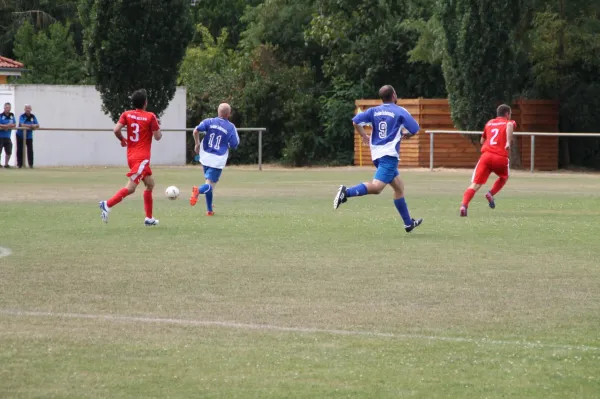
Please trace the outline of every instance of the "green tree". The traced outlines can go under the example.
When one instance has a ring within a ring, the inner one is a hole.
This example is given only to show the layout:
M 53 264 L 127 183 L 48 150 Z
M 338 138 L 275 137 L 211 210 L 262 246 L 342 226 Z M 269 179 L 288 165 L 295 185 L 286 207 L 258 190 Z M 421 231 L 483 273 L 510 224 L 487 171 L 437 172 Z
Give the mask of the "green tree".
M 26 20 L 16 34 L 14 52 L 16 56 L 30 71 L 20 78 L 17 83 L 60 84 L 85 84 L 88 80 L 85 71 L 83 57 L 77 54 L 69 24 L 64 24 L 57 22 L 36 33 L 33 25 Z
M 247 29 L 241 34 L 240 48 L 246 51 L 251 51 L 261 45 L 266 44 L 273 47 L 278 60 L 288 65 L 303 66 L 314 68 L 318 79 L 322 79 L 321 73 L 322 59 L 326 51 L 314 41 L 306 41 L 305 32 L 310 26 L 313 16 L 316 12 L 315 1 L 311 0 L 300 1 L 294 0 L 266 0 L 255 7 L 248 7 L 242 19 L 247 25 Z
M 0 3 L 0 54 L 9 57 L 14 57 L 13 49 L 15 36 L 21 25 L 25 22 L 31 23 L 36 31 L 47 28 L 52 24 L 56 22 L 68 23 L 71 31 L 75 34 L 75 44 L 79 49 L 80 41 L 80 26 L 77 20 L 77 5 L 79 0 L 2 0 Z
M 459 129 L 472 130 L 481 130 L 488 119 L 493 116 L 498 102 L 509 102 L 514 91 L 513 84 L 516 78 L 516 61 L 512 42 L 514 30 L 513 26 L 519 15 L 519 0 L 510 0 L 501 2 L 493 0 L 440 0 L 439 9 L 439 16 L 445 37 L 445 50 L 442 64 L 453 121 Z
M 80 8 L 80 16 L 85 29 L 84 35 L 88 69 L 103 100 L 103 111 L 116 121 L 121 113 L 130 106 L 130 94 L 141 87 L 147 89 L 149 100 L 149 109 L 159 115 L 164 112 L 175 93 L 179 67 L 193 33 L 190 15 L 190 0 L 174 0 L 167 2 L 160 0 L 145 0 L 142 8 L 138 2 L 122 0 L 82 0 Z
M 532 92 L 539 96 L 558 100 L 560 105 L 560 131 L 597 132 L 600 125 L 600 116 L 596 110 L 600 107 L 600 3 L 583 0 L 555 0 L 545 2 L 531 14 L 531 29 L 528 36 L 528 53 L 531 66 Z M 572 163 L 583 166 L 600 167 L 600 139 L 569 138 L 565 137 L 560 139 L 561 149 L 561 165 L 566 166 Z
M 194 2 L 194 13 L 195 23 L 205 26 L 213 37 L 218 37 L 225 27 L 229 33 L 227 37 L 226 46 L 231 49 L 237 47 L 241 34 L 246 29 L 246 21 L 241 19 L 247 7 L 255 6 L 263 2 L 263 0 L 214 0 L 210 1 L 198 0 Z

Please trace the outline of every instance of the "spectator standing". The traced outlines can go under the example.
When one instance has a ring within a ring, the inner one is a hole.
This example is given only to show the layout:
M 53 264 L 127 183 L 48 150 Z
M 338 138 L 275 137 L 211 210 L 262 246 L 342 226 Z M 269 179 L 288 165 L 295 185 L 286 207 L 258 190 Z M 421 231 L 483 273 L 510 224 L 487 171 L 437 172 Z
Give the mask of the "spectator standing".
M 0 116 L 0 157 L 3 149 L 5 152 L 5 157 L 4 168 L 10 168 L 9 163 L 10 157 L 11 159 L 13 145 L 12 144 L 11 137 L 12 129 L 16 127 L 16 123 L 14 115 L 11 111 L 11 105 L 8 101 L 4 106 L 4 112 Z
M 19 123 L 19 128 L 25 125 L 31 128 L 26 130 L 25 143 L 24 142 L 24 129 L 19 129 L 17 132 L 17 162 L 18 168 L 22 168 L 24 162 L 23 157 L 23 145 L 26 144 L 27 148 L 27 157 L 30 168 L 33 168 L 33 162 L 34 158 L 33 151 L 33 129 L 39 128 L 39 124 L 35 115 L 31 113 L 32 109 L 31 105 L 25 104 L 24 113 L 20 116 Z

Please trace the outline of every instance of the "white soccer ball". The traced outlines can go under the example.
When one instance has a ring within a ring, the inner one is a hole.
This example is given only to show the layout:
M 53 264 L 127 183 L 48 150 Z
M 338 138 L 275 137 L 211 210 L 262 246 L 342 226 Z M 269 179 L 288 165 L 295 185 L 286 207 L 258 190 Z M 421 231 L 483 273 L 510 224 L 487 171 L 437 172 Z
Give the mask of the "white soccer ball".
M 179 189 L 177 187 L 173 186 L 169 186 L 166 190 L 165 193 L 167 197 L 171 200 L 173 200 L 177 199 L 180 193 Z

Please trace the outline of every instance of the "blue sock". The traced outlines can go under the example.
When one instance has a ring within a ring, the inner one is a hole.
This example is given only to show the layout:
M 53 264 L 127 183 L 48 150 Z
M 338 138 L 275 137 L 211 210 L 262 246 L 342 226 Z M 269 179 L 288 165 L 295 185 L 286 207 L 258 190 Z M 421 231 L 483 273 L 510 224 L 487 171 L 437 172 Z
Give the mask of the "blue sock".
M 212 212 L 213 210 L 212 206 L 213 202 L 213 191 L 211 190 L 207 192 L 206 192 L 205 196 L 207 208 L 207 211 Z
M 212 188 L 210 184 L 205 184 L 200 187 L 199 188 L 199 194 L 205 194 Z
M 204 194 L 205 196 L 207 211 L 212 212 L 213 210 L 212 206 L 213 198 L 213 194 L 212 185 L 208 184 L 205 184 L 200 187 L 199 188 L 199 194 Z
M 395 198 L 394 203 L 404 222 L 405 226 L 409 226 L 412 225 L 412 220 L 409 213 L 405 198 L 399 198 L 401 199 L 396 199 Z
M 358 185 L 353 187 L 347 188 L 346 195 L 348 198 L 353 197 L 359 196 L 363 196 L 368 194 L 368 192 L 367 188 L 365 184 L 360 184 Z

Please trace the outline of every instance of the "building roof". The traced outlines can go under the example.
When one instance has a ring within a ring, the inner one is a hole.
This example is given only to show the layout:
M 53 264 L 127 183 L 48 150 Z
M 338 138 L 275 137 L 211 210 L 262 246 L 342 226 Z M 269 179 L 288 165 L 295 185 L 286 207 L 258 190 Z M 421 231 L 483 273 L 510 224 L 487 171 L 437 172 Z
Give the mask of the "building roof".
M 22 69 L 24 68 L 24 64 L 23 64 L 19 62 L 2 56 L 0 56 L 0 68 L 3 69 L 7 68 Z

